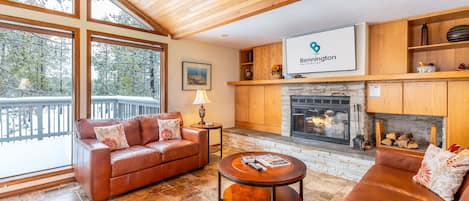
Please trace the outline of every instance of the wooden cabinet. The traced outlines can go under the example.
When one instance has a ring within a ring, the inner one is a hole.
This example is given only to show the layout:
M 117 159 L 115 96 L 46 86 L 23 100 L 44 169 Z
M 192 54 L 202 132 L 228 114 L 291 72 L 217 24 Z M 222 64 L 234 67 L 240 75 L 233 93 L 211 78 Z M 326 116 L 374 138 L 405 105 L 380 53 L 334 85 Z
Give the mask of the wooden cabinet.
M 383 113 L 398 114 L 402 114 L 402 82 L 369 82 L 367 85 L 367 112 L 374 113 Z M 372 95 L 372 91 L 371 88 L 375 88 L 378 94 Z
M 469 117 L 468 119 L 469 111 L 469 81 L 448 81 L 448 109 L 446 145 L 448 147 L 451 145 L 456 143 L 461 145 L 464 147 L 469 147 Z
M 277 65 L 282 64 L 282 43 L 273 43 L 275 44 L 266 45 L 253 48 L 254 55 L 253 70 L 253 76 L 254 80 L 265 80 L 272 79 L 271 70 L 273 65 Z
M 408 72 L 408 67 L 407 58 L 408 54 L 407 50 L 408 42 L 408 27 L 407 20 L 399 20 L 390 22 L 371 25 L 369 29 L 369 74 L 373 75 L 396 74 L 404 74 Z
M 429 82 L 404 82 L 403 99 L 404 105 L 403 103 L 404 114 L 422 115 L 437 116 L 447 116 L 447 81 L 431 81 Z
M 265 88 L 265 124 L 266 125 L 273 127 L 280 128 L 281 122 L 282 122 L 281 95 L 281 85 L 266 85 Z M 277 131 L 280 133 L 280 130 Z
M 262 86 L 236 86 L 235 93 L 235 121 L 236 127 L 242 128 L 246 128 L 279 134 L 281 133 L 282 112 L 281 107 L 281 85 L 268 85 Z
M 251 86 L 249 87 L 249 91 L 248 104 L 249 102 L 248 109 L 249 107 L 248 117 L 250 123 L 260 124 L 264 124 L 264 109 L 265 105 L 264 103 L 265 97 L 264 93 L 265 87 L 263 86 Z
M 239 86 L 235 88 L 235 117 L 236 121 L 244 122 L 248 122 L 249 120 L 248 111 L 249 111 L 247 98 L 249 95 L 249 87 L 247 86 Z

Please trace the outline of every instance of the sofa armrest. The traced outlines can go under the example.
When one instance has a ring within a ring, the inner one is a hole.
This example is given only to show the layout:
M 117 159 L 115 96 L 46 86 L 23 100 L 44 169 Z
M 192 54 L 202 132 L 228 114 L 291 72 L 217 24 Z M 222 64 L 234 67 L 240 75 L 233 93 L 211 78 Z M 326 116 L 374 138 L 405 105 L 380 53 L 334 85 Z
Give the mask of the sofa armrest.
M 182 127 L 182 138 L 199 144 L 199 168 L 201 168 L 208 164 L 208 151 L 209 153 L 208 146 L 208 135 L 207 131 L 203 129 L 189 128 L 184 127 L 183 129 Z
M 381 165 L 395 168 L 412 172 L 417 172 L 420 168 L 424 153 L 420 153 L 407 151 L 384 147 L 378 147 L 375 158 L 375 165 Z
M 111 174 L 110 153 L 110 148 L 94 139 L 79 139 L 75 137 L 73 139 L 73 164 L 75 177 L 89 197 L 93 200 L 106 200 L 110 193 L 110 178 Z

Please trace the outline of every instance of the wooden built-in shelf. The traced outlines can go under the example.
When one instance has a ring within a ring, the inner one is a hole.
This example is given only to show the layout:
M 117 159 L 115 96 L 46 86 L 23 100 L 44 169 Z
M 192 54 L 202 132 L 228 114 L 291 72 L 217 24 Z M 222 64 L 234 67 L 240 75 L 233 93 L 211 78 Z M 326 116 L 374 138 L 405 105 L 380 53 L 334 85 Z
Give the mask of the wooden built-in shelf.
M 405 80 L 430 80 L 453 79 L 462 79 L 469 78 L 469 71 L 446 71 L 444 72 L 420 73 L 394 74 L 396 75 L 370 75 L 348 76 L 329 77 L 307 78 L 288 79 L 266 80 L 235 81 L 231 81 L 226 84 L 231 85 L 241 85 L 260 85 L 283 84 L 313 83 L 320 83 L 343 82 L 349 82 L 372 81 L 382 81 Z
M 243 66 L 248 65 L 253 65 L 253 62 L 247 62 L 246 63 L 242 63 L 239 65 Z
M 413 51 L 421 51 L 436 50 L 447 49 L 465 47 L 469 47 L 469 41 L 463 41 L 459 42 L 451 42 L 435 44 L 430 45 L 418 46 L 408 47 L 408 50 Z
M 436 12 L 428 14 L 421 15 L 408 18 L 409 24 L 410 25 L 420 25 L 424 23 L 431 23 L 457 19 L 469 17 L 469 6 L 464 6 L 466 7 L 462 7 L 454 9 Z

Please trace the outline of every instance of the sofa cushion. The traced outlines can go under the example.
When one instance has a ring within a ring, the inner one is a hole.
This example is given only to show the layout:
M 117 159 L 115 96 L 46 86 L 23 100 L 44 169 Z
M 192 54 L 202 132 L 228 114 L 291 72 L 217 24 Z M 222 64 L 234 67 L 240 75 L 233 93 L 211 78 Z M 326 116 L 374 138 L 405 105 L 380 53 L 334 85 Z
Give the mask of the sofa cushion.
M 407 195 L 394 190 L 388 189 L 381 186 L 363 183 L 357 183 L 353 189 L 347 196 L 344 201 L 385 201 L 383 200 L 390 201 L 424 201 L 419 199 L 414 198 Z
M 440 197 L 423 186 L 413 182 L 412 179 L 416 172 L 412 172 L 390 167 L 381 165 L 375 165 L 369 169 L 362 179 L 360 183 L 365 184 L 368 186 L 373 186 L 379 189 L 385 189 L 387 190 L 382 192 L 392 191 L 396 194 L 401 194 L 414 199 L 419 200 L 435 200 L 439 201 L 443 200 Z M 369 192 L 371 190 L 366 190 Z
M 139 121 L 140 121 L 141 132 L 142 144 L 146 144 L 152 142 L 158 141 L 158 125 L 157 118 L 154 116 L 142 116 L 135 118 Z
M 164 120 L 160 119 L 158 120 L 159 134 L 159 141 L 174 140 L 178 139 L 182 139 L 181 134 L 180 120 L 178 119 L 172 119 Z
M 144 169 L 155 166 L 161 163 L 161 154 L 158 150 L 152 149 L 142 146 L 132 146 L 126 149 L 118 150 L 111 152 L 111 161 L 112 177 L 114 177 L 126 174 Z
M 456 154 L 445 150 L 430 144 L 426 151 L 421 167 L 418 172 L 413 178 L 414 181 L 426 187 L 434 192 L 447 201 L 451 201 L 461 185 L 465 176 L 469 169 L 469 150 L 465 149 Z
M 75 122 L 76 126 L 77 134 L 79 139 L 96 139 L 96 135 L 94 130 L 94 126 L 95 127 L 109 126 L 117 124 L 120 122 L 113 120 L 93 120 L 85 119 L 81 119 Z
M 150 148 L 155 149 L 162 153 L 162 162 L 167 162 L 187 157 L 198 154 L 199 148 L 198 149 L 198 144 L 191 141 L 185 140 L 168 140 L 166 141 L 162 141 L 150 143 L 146 145 L 146 146 Z
M 124 126 L 123 124 L 118 124 L 114 125 L 101 127 L 96 127 L 94 128 L 96 135 L 98 141 L 101 142 L 106 145 L 112 150 L 116 150 L 126 148 L 130 147 L 129 146 L 126 137 Z
M 140 122 L 141 129 L 142 143 L 143 144 L 145 144 L 158 141 L 159 140 L 159 136 L 158 119 L 166 120 L 169 119 L 178 119 L 180 120 L 180 124 L 182 127 L 183 123 L 183 122 L 181 114 L 178 112 L 172 112 L 168 113 L 165 113 L 153 115 L 147 115 L 134 118 Z
M 134 119 L 132 119 L 125 121 L 121 121 L 121 122 L 124 126 L 125 133 L 127 141 L 130 146 L 137 145 L 142 145 L 142 142 L 140 129 L 140 125 L 139 121 Z

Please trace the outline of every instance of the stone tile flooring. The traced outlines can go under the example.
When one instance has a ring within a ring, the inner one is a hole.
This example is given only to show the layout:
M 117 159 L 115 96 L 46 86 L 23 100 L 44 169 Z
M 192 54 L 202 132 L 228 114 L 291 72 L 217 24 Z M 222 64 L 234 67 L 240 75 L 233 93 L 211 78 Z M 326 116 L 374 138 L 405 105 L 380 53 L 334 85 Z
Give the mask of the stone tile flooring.
M 202 170 L 195 171 L 136 190 L 123 195 L 114 197 L 109 200 L 116 201 L 216 201 L 217 197 L 217 170 L 218 152 L 211 155 L 211 163 Z M 344 179 L 308 170 L 306 178 L 304 180 L 304 197 L 305 201 L 341 201 L 353 187 L 356 183 Z M 0 201 L 90 201 L 76 182 L 72 182 L 48 189 L 2 199 Z M 235 153 L 241 150 L 235 150 L 228 147 L 224 147 L 224 155 Z M 223 178 L 223 189 L 232 183 Z M 298 184 L 293 184 L 292 187 L 298 191 Z

